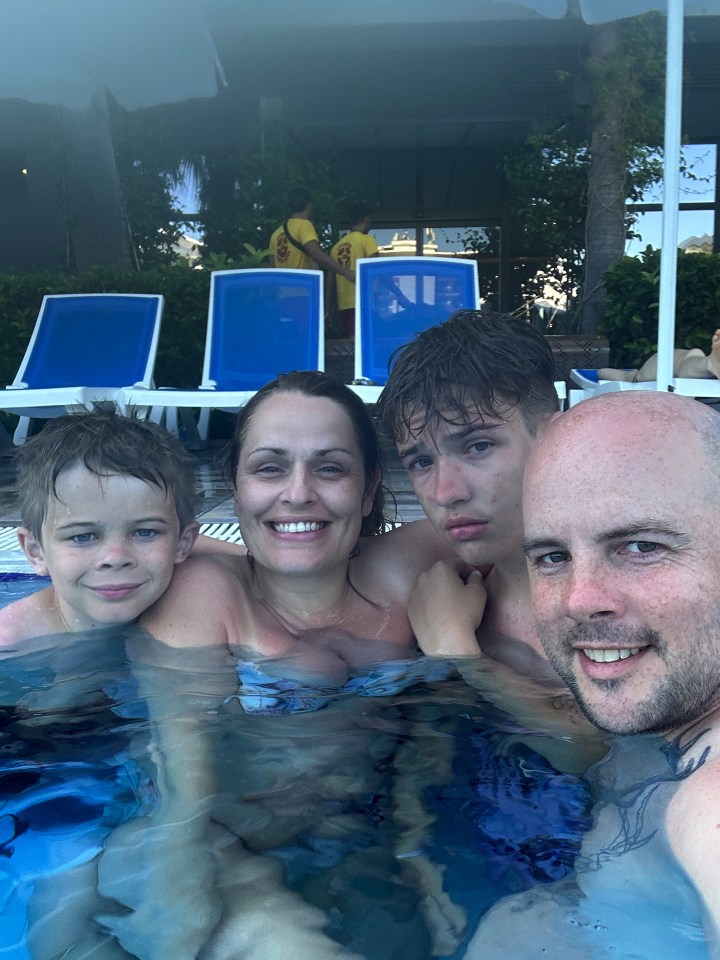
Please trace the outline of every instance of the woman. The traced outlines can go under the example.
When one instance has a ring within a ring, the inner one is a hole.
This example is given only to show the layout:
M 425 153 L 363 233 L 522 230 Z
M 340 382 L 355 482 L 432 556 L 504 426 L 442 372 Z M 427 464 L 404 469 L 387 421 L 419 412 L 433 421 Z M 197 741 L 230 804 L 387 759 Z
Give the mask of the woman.
M 355 957 L 322 932 L 327 917 L 283 886 L 280 857 L 256 856 L 254 852 L 288 850 L 302 837 L 318 838 L 325 857 L 329 845 L 340 870 L 345 859 L 362 860 L 362 847 L 377 849 L 378 823 L 391 823 L 392 805 L 377 768 L 392 757 L 405 726 L 387 701 L 369 701 L 366 697 L 395 691 L 419 676 L 420 660 L 405 609 L 418 573 L 449 552 L 423 521 L 378 537 L 384 526 L 380 446 L 364 404 L 343 385 L 318 372 L 284 375 L 262 388 L 238 416 L 230 458 L 237 514 L 248 555 L 193 556 L 179 569 L 165 595 L 142 622 L 155 639 L 136 652 L 136 669 L 145 671 L 145 696 L 158 720 L 154 733 L 159 766 L 159 810 L 147 826 L 138 821 L 118 829 L 100 867 L 102 892 L 133 908 L 133 915 L 111 925 L 122 944 L 141 958 L 148 954 L 136 936 L 146 923 L 156 955 L 224 957 Z M 387 870 L 420 870 L 420 857 L 397 865 L 386 840 Z M 152 881 L 140 894 L 136 866 L 141 850 Z M 179 664 L 184 659 L 192 674 L 192 691 L 187 695 Z M 200 672 L 209 677 L 207 690 L 200 689 Z M 231 727 L 225 720 L 234 712 L 241 715 Z
M 375 537 L 385 526 L 381 454 L 375 429 L 363 403 L 347 387 L 318 372 L 301 372 L 282 376 L 263 387 L 239 414 L 229 458 L 239 524 L 248 553 L 244 556 L 194 557 L 177 575 L 168 591 L 144 622 L 153 635 L 172 647 L 222 644 L 250 660 L 272 657 L 276 676 L 283 665 L 299 676 L 324 677 L 336 687 L 354 666 L 417 653 L 405 608 L 418 574 L 450 551 L 425 521 L 399 528 L 391 536 Z M 312 631 L 331 628 L 334 634 L 319 646 Z

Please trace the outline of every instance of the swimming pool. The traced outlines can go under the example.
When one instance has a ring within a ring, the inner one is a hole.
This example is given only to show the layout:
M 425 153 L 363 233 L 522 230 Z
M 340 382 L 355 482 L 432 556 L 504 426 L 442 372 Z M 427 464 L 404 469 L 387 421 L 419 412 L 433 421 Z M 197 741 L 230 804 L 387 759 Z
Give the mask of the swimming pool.
M 72 643 L 39 641 L 0 661 L 2 707 L 0 841 L 0 957 L 24 960 L 99 950 L 99 956 L 190 957 L 208 935 L 226 934 L 234 956 L 265 959 L 287 935 L 296 946 L 287 957 L 358 956 L 378 960 L 415 960 L 426 957 L 630 957 L 692 960 L 707 956 L 699 901 L 676 868 L 663 836 L 654 829 L 652 812 L 675 787 L 671 754 L 662 738 L 620 738 L 586 775 L 556 769 L 567 744 L 520 723 L 449 670 L 424 676 L 411 670 L 402 684 L 398 664 L 380 665 L 342 694 L 312 690 L 313 709 L 297 712 L 258 709 L 268 690 L 247 689 L 243 698 L 210 698 L 202 652 L 168 656 L 136 628 L 72 636 Z M 198 756 L 198 730 L 186 720 L 195 708 L 204 725 L 202 748 L 213 756 L 213 782 L 198 784 L 204 796 L 184 795 L 174 758 L 190 768 Z M 46 584 L 46 580 L 0 577 L 1 604 Z M 146 652 L 141 669 L 125 655 L 139 646 Z M 204 804 L 212 816 L 198 837 L 198 812 Z M 303 697 L 297 690 L 273 690 L 275 699 Z

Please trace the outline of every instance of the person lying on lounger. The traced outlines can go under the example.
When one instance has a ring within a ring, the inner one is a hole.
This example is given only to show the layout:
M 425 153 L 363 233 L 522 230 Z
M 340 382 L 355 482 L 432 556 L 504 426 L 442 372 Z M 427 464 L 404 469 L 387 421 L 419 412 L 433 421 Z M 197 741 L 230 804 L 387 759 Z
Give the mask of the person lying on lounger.
M 720 379 L 720 328 L 712 336 L 710 353 L 706 356 L 699 348 L 685 349 L 674 350 L 673 376 L 679 378 Z M 657 379 L 657 353 L 655 353 L 638 369 L 599 368 L 598 379 L 632 382 L 649 382 Z

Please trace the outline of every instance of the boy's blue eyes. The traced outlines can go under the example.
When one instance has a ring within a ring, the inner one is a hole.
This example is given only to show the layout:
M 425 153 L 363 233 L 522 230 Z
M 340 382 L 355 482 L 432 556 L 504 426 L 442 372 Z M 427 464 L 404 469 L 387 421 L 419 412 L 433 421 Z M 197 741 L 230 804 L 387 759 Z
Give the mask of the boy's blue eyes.
M 420 470 L 425 468 L 431 465 L 432 461 L 429 457 L 418 457 L 407 464 L 407 468 L 409 471 L 416 470 Z
M 73 535 L 68 538 L 70 542 L 81 545 L 91 543 L 98 539 L 98 535 L 93 532 L 85 532 Z M 148 540 L 158 536 L 158 531 L 150 528 L 139 528 L 133 531 L 133 537 L 144 540 Z
M 82 533 L 74 535 L 69 538 L 71 542 L 78 543 L 86 543 L 90 542 L 95 539 L 95 534 L 89 533 Z

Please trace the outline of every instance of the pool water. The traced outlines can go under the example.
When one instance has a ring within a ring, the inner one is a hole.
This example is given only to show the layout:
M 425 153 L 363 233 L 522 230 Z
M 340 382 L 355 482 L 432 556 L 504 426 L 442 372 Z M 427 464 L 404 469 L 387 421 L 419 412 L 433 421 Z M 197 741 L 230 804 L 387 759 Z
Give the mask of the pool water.
M 47 577 L 40 577 L 30 573 L 0 573 L 0 608 L 4 607 L 49 585 L 51 580 Z
M 242 701 L 226 695 L 227 665 L 208 664 L 206 651 L 168 651 L 134 626 L 38 640 L 0 659 L 0 957 L 7 960 L 83 955 L 192 958 L 209 942 L 219 957 L 364 957 L 370 960 L 421 960 L 432 957 L 500 958 L 585 957 L 684 960 L 707 957 L 699 899 L 679 871 L 649 812 L 667 801 L 675 786 L 666 743 L 659 738 L 625 738 L 587 772 L 578 760 L 584 744 L 554 741 L 541 729 L 529 728 L 465 683 L 453 669 L 409 672 L 406 686 L 398 683 L 399 665 L 378 665 L 372 673 L 388 677 L 378 696 L 314 694 L 313 710 L 296 713 L 252 711 L 251 690 Z M 46 579 L 0 578 L 2 604 L 47 585 Z M 573 758 L 562 770 L 561 755 Z

